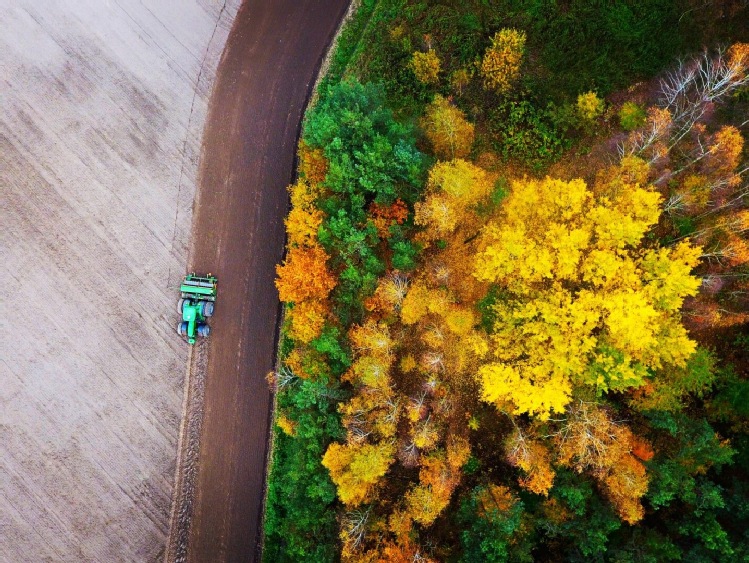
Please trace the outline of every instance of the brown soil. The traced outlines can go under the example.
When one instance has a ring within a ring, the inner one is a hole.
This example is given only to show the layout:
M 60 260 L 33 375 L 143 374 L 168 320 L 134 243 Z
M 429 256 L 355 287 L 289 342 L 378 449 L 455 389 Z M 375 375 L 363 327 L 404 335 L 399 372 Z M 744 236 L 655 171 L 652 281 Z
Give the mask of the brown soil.
M 218 69 L 205 132 L 197 198 L 194 214 L 191 268 L 199 272 L 212 272 L 219 277 L 219 295 L 207 352 L 203 417 L 187 557 L 191 561 L 256 561 L 259 556 L 271 396 L 264 376 L 273 368 L 279 304 L 274 282 L 276 263 L 281 259 L 284 240 L 283 220 L 288 206 L 286 187 L 292 180 L 300 120 L 318 66 L 348 3 L 344 0 L 247 0 L 242 4 Z

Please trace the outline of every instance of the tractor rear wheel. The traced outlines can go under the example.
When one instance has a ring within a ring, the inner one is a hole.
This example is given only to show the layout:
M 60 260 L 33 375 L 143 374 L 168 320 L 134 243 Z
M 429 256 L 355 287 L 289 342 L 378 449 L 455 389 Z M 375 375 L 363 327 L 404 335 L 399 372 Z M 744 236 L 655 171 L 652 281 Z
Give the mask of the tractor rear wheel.
M 215 305 L 213 302 L 207 301 L 203 301 L 201 304 L 201 314 L 207 318 L 212 316 L 214 311 Z
M 177 310 L 177 311 L 181 316 L 183 313 L 183 311 L 185 303 L 185 302 L 189 300 L 182 298 L 178 301 Z
M 188 323 L 186 322 L 181 322 L 177 324 L 177 333 L 181 336 L 185 336 L 187 335 Z
M 210 327 L 206 324 L 199 324 L 197 327 L 197 334 L 202 337 L 208 337 L 210 333 Z

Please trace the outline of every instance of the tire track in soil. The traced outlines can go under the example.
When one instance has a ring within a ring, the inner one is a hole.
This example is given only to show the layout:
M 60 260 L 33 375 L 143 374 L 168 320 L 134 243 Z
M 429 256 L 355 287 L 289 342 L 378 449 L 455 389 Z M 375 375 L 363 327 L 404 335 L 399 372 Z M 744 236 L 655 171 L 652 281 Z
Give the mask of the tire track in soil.
M 218 275 L 219 291 L 211 338 L 193 354 L 186 392 L 186 408 L 167 561 L 259 561 L 271 397 L 264 375 L 273 369 L 279 304 L 274 282 L 275 266 L 282 256 L 285 233 L 283 221 L 288 209 L 287 185 L 293 180 L 296 146 L 303 111 L 324 54 L 348 6 L 348 0 L 245 0 L 240 8 L 219 65 L 204 135 L 194 214 L 190 269 Z

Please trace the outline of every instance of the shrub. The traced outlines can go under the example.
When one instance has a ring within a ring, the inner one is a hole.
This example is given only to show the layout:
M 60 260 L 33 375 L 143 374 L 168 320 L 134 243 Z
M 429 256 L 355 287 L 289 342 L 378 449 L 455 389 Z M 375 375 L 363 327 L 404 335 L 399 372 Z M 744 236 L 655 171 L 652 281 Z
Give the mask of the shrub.
M 410 63 L 410 67 L 420 82 L 426 84 L 433 84 L 438 82 L 441 68 L 440 60 L 434 50 L 430 50 L 425 53 L 417 51 L 413 53 Z
M 592 91 L 578 95 L 577 102 L 577 112 L 580 119 L 585 123 L 591 122 L 598 118 L 603 113 L 604 107 L 604 101 L 598 97 L 596 93 Z
M 503 29 L 494 35 L 491 46 L 487 49 L 481 64 L 481 73 L 484 80 L 484 84 L 487 89 L 502 93 L 508 92 L 519 75 L 522 60 L 525 50 L 526 37 L 525 33 L 514 29 Z
M 632 102 L 625 102 L 619 112 L 619 118 L 622 128 L 628 131 L 634 130 L 644 125 L 647 118 L 646 110 L 641 106 Z

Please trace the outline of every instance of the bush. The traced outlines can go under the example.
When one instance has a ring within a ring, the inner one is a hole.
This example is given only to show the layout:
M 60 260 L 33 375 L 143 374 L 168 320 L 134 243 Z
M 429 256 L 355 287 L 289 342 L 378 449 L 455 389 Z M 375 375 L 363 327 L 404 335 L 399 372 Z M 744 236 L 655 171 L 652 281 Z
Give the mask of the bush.
M 625 102 L 619 112 L 619 118 L 622 128 L 627 131 L 631 131 L 643 126 L 647 119 L 647 115 L 645 109 L 641 106 L 632 102 Z
M 414 52 L 411 59 L 410 66 L 418 80 L 425 84 L 433 84 L 438 82 L 440 70 L 440 60 L 434 51 L 430 49 L 427 53 L 419 52 Z
M 595 120 L 604 112 L 604 101 L 598 97 L 596 93 L 592 91 L 579 95 L 577 99 L 577 112 L 581 120 L 586 124 Z
M 505 158 L 515 159 L 536 169 L 540 169 L 558 157 L 569 144 L 562 131 L 557 127 L 551 107 L 546 109 L 540 109 L 529 100 L 505 100 L 489 113 L 488 125 L 492 135 L 495 148 Z
M 484 80 L 484 84 L 487 89 L 495 91 L 501 94 L 509 91 L 512 85 L 517 79 L 520 73 L 520 66 L 525 52 L 526 34 L 515 29 L 503 29 L 495 34 L 491 41 L 491 45 L 486 51 L 481 63 L 481 74 Z

